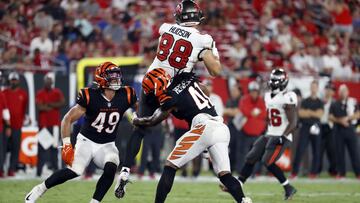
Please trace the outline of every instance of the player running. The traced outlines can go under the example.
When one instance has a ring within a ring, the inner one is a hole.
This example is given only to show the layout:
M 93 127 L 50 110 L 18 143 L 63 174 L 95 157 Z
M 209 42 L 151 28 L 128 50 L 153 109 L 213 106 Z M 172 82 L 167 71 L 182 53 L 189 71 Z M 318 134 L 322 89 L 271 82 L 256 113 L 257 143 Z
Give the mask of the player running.
M 251 203 L 251 198 L 245 198 L 239 181 L 231 175 L 230 168 L 230 163 L 228 155 L 228 148 L 230 137 L 229 129 L 223 122 L 223 118 L 217 115 L 214 107 L 209 98 L 200 87 L 197 82 L 197 78 L 192 74 L 184 73 L 173 78 L 173 81 L 164 93 L 160 97 L 160 106 L 151 116 L 139 118 L 135 117 L 133 120 L 133 125 L 144 126 L 152 126 L 157 124 L 168 117 L 171 112 L 176 118 L 186 120 L 190 126 L 190 130 L 183 135 L 177 142 L 175 147 L 168 157 L 161 177 L 157 189 L 155 203 L 163 203 L 171 189 L 176 171 L 188 162 L 195 158 L 205 150 L 208 150 L 212 161 L 214 170 L 223 184 L 228 188 L 229 192 L 238 203 Z
M 176 24 L 170 24 L 166 23 L 162 24 L 159 30 L 160 35 L 157 55 L 148 70 L 143 80 L 142 85 L 143 89 L 139 101 L 138 115 L 142 117 L 152 115 L 155 110 L 159 107 L 159 100 L 155 97 L 161 94 L 161 88 L 166 86 L 155 86 L 154 79 L 161 75 L 165 77 L 171 78 L 181 73 L 188 73 L 192 72 L 194 66 L 198 61 L 203 61 L 210 75 L 217 76 L 221 73 L 221 68 L 218 51 L 214 41 L 210 35 L 201 33 L 196 27 L 204 18 L 199 6 L 193 0 L 183 0 L 176 8 L 175 14 Z M 115 197 L 122 198 L 125 194 L 125 185 L 127 184 L 131 166 L 134 159 L 140 148 L 142 139 L 146 133 L 152 129 L 142 127 L 135 129 L 128 143 L 127 148 L 126 156 L 115 190 Z M 156 95 L 152 94 L 157 87 Z M 163 71 L 158 71 L 160 67 Z
M 276 165 L 276 161 L 280 158 L 286 148 L 290 146 L 293 138 L 292 133 L 296 127 L 298 118 L 297 111 L 297 97 L 295 93 L 291 91 L 287 91 L 286 88 L 289 80 L 286 72 L 280 68 L 272 70 L 268 84 L 271 90 L 265 94 L 265 102 L 268 113 L 268 127 L 266 135 L 259 137 L 255 142 L 252 148 L 247 154 L 245 163 L 238 178 L 243 184 L 251 174 L 256 163 L 261 160 L 272 174 L 277 178 L 280 183 L 284 187 L 285 193 L 284 199 L 286 200 L 291 199 L 296 192 L 296 190 L 289 182 L 280 168 Z M 221 188 L 225 190 L 227 188 Z
M 83 173 L 85 168 L 89 163 L 93 159 L 96 164 L 104 170 L 102 175 L 98 181 L 92 199 L 89 203 L 96 203 L 101 201 L 113 182 L 114 178 L 119 162 L 119 154 L 114 142 L 116 137 L 118 125 L 125 111 L 136 103 L 137 99 L 134 89 L 130 87 L 122 85 L 122 78 L 121 69 L 111 62 L 105 62 L 96 68 L 94 78 L 99 88 L 87 88 L 81 89 L 77 98 L 77 104 L 68 111 L 61 123 L 61 131 L 63 143 L 62 154 L 63 161 L 70 167 L 59 170 L 53 174 L 43 182 L 32 189 L 25 197 L 25 203 L 33 203 L 49 189 L 66 181 L 79 176 Z M 83 116 L 85 114 L 85 122 L 80 132 L 77 137 L 77 141 L 73 149 L 70 139 L 71 124 Z

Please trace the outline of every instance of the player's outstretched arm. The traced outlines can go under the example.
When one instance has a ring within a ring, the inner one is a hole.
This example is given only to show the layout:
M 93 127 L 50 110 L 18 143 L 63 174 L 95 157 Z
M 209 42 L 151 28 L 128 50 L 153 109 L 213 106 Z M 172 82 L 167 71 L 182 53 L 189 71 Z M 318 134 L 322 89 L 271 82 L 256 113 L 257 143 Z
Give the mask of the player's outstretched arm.
M 289 104 L 285 105 L 285 112 L 289 122 L 284 132 L 284 136 L 286 136 L 293 132 L 296 128 L 298 119 L 297 109 L 295 104 Z
M 80 117 L 84 115 L 86 111 L 86 109 L 78 104 L 77 104 L 69 110 L 64 117 L 61 122 L 61 134 L 63 139 L 67 137 L 70 137 L 71 129 L 71 124 L 80 118 Z
M 152 126 L 156 125 L 167 118 L 169 116 L 170 112 L 171 111 L 164 111 L 160 108 L 158 108 L 151 116 L 147 117 L 137 118 L 136 116 L 133 120 L 133 125 L 138 126 Z
M 211 76 L 220 76 L 220 75 L 222 71 L 222 67 L 219 58 L 219 56 L 214 55 L 212 51 L 210 50 L 205 50 L 202 58 L 206 67 L 208 71 Z

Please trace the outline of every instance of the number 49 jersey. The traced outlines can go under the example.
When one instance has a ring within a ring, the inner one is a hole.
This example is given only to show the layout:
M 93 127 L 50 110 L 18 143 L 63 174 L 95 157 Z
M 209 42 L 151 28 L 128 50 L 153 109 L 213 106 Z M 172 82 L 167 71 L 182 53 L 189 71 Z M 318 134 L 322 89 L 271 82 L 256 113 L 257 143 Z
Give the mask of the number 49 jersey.
M 291 91 L 289 92 L 281 92 L 272 97 L 270 92 L 265 93 L 265 102 L 267 110 L 268 120 L 268 122 L 267 135 L 276 136 L 282 136 L 289 122 L 285 111 L 285 105 L 297 105 L 297 97 L 295 93 Z M 291 142 L 292 140 L 292 135 L 287 136 Z
M 119 122 L 122 118 L 125 111 L 136 103 L 137 99 L 135 91 L 132 87 L 125 86 L 116 91 L 115 95 L 111 101 L 110 101 L 103 95 L 103 91 L 99 88 L 87 88 L 81 89 L 77 98 L 77 104 L 78 104 L 86 109 L 85 117 L 85 121 L 81 128 L 81 134 L 94 142 L 101 144 L 106 143 L 112 142 L 116 139 L 117 130 Z
M 172 77 L 179 72 L 191 72 L 196 62 L 201 61 L 202 59 L 202 53 L 206 50 L 211 49 L 215 46 L 213 38 L 207 34 L 201 34 L 196 28 L 192 27 L 186 27 L 175 24 L 164 23 L 159 29 L 160 36 L 157 55 L 155 58 L 148 71 L 157 68 L 162 68 L 168 72 Z
M 183 80 L 178 83 L 173 83 L 169 86 L 168 90 L 164 96 L 160 97 L 160 103 L 162 110 L 168 110 L 172 108 L 176 108 L 171 112 L 175 117 L 182 120 L 186 120 L 191 127 L 192 120 L 195 116 L 201 113 L 208 114 L 212 116 L 218 116 L 215 110 L 214 105 L 210 102 L 209 98 L 200 88 L 197 82 L 191 79 L 189 80 Z

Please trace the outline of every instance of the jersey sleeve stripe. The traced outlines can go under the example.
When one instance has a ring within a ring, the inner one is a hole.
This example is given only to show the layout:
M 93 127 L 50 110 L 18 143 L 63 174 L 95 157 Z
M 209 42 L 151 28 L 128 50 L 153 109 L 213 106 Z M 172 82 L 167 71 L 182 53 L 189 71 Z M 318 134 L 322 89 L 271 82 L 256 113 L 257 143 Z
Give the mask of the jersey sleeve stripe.
M 280 153 L 281 149 L 282 146 L 278 145 L 277 145 L 275 150 L 268 163 L 269 165 L 273 163 L 276 159 Z
M 202 53 L 203 52 L 209 49 L 205 48 L 203 49 L 199 52 L 197 57 L 199 61 L 200 61 L 204 60 L 200 57 Z
M 131 92 L 130 87 L 125 87 L 127 94 L 127 98 L 129 105 L 131 102 Z
M 84 90 L 86 98 L 87 105 L 88 105 L 90 101 L 90 97 L 89 90 L 90 89 L 86 88 Z

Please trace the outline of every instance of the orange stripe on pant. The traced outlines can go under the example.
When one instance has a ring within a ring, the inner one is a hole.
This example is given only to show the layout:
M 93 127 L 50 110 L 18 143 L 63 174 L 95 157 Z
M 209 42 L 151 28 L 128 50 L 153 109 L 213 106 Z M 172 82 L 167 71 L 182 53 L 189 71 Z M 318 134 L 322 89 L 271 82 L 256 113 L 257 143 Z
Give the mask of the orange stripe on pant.
M 276 158 L 279 154 L 281 150 L 282 145 L 281 147 L 281 145 L 277 145 L 273 154 L 268 162 L 268 165 L 272 164 L 275 160 Z
M 194 143 L 196 141 L 201 137 L 199 136 L 186 136 L 188 137 L 184 137 L 175 149 L 170 156 L 169 160 L 174 160 L 179 158 L 183 155 L 187 153 L 187 150 L 191 148 L 191 147 Z

